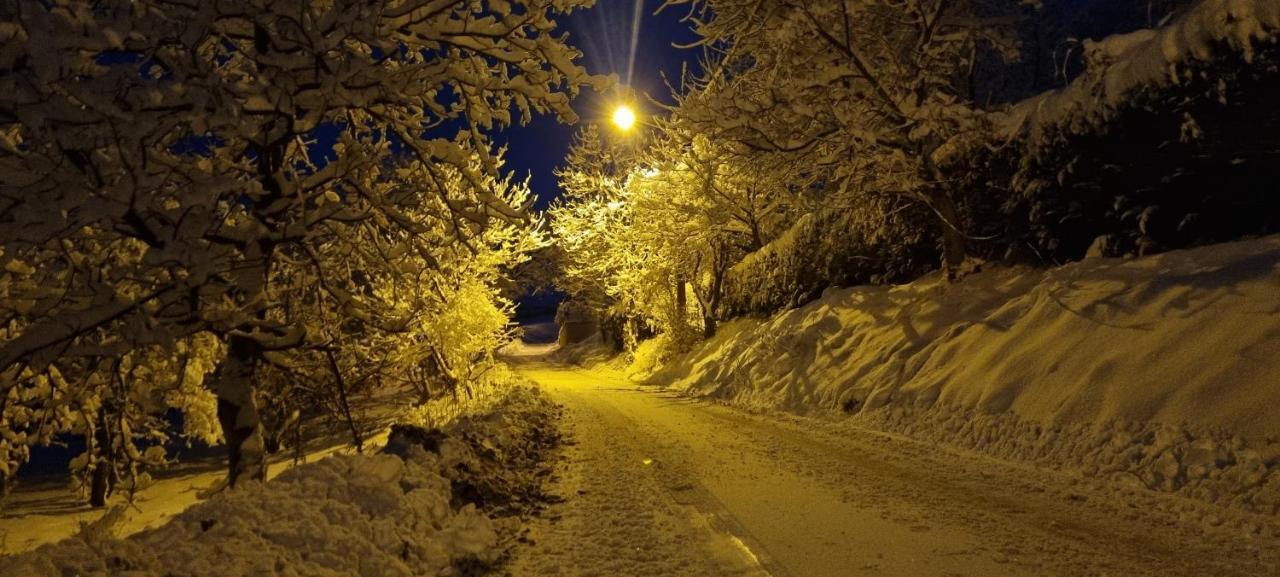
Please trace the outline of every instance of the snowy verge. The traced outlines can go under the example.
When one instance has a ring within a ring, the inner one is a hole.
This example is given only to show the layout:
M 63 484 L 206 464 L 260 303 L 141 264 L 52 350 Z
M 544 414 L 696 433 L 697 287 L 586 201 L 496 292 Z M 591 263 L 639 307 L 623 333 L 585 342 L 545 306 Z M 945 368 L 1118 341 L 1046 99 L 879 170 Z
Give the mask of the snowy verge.
M 521 386 L 510 390 L 492 410 L 458 419 L 443 430 L 401 425 L 393 427 L 385 452 L 402 455 L 416 446 L 440 454 L 442 473 L 450 482 L 454 507 L 477 506 L 494 518 L 521 516 L 537 512 L 552 498 L 545 492 L 544 483 L 554 470 L 551 456 L 561 442 L 558 423 L 562 409 L 532 386 Z
M 324 575 L 413 576 L 466 574 L 499 561 L 513 538 L 512 524 L 500 518 L 535 506 L 540 496 L 543 457 L 555 442 L 554 405 L 529 388 L 519 387 L 491 413 L 460 419 L 444 431 L 397 425 L 382 454 L 336 456 L 293 468 L 269 482 L 224 492 L 187 510 L 163 526 L 121 540 L 110 536 L 110 517 L 87 528 L 74 538 L 21 555 L 0 559 L 0 575 L 46 576 L 75 575 Z
M 1280 421 L 1273 412 L 1280 404 L 1280 236 L 1131 259 L 1092 259 L 1051 270 L 1006 269 L 980 273 L 952 286 L 933 276 L 899 287 L 862 287 L 828 291 L 820 300 L 765 320 L 743 319 L 726 324 L 718 336 L 658 371 L 644 375 L 647 380 L 743 406 L 806 413 L 843 413 L 869 426 L 969 448 L 1003 457 L 1063 466 L 1258 513 L 1280 514 Z

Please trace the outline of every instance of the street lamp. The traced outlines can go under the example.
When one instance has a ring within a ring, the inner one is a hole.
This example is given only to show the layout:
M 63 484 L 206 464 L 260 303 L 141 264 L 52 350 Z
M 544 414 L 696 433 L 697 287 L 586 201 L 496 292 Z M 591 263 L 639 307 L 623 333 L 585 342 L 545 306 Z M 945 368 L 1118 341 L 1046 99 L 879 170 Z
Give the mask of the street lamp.
M 612 117 L 612 121 L 617 128 L 624 132 L 629 131 L 636 124 L 636 114 L 628 105 L 620 105 L 615 110 Z

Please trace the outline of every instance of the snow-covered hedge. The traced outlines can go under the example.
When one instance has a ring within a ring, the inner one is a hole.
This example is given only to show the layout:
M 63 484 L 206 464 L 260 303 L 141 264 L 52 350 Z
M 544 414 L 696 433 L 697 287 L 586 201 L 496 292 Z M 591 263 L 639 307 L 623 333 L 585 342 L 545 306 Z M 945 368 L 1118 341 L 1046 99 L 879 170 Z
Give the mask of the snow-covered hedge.
M 1086 71 L 1067 86 L 1023 101 L 994 116 L 995 129 L 987 145 L 970 148 L 950 159 L 972 193 L 994 195 L 987 204 L 1002 205 L 996 215 L 975 214 L 977 233 L 994 232 L 1008 244 L 1031 243 L 1043 258 L 1060 261 L 1081 258 L 1101 235 L 1107 238 L 1094 247 L 1105 254 L 1148 253 L 1280 230 L 1280 199 L 1271 190 L 1280 172 L 1273 159 L 1280 150 L 1280 111 L 1273 102 L 1280 91 L 1280 4 L 1271 0 L 1203 0 L 1163 28 L 1142 30 L 1085 43 Z
M 885 283 L 911 278 L 928 269 L 936 259 L 936 250 L 925 241 L 923 207 L 913 207 L 919 209 L 900 211 L 889 218 L 869 218 L 861 212 L 841 209 L 822 210 L 804 215 L 777 239 L 747 256 L 729 270 L 725 280 L 723 308 L 727 315 L 764 314 L 805 303 L 815 298 L 827 287 L 866 283 Z
M 1160 29 L 1143 29 L 1084 43 L 1087 70 L 1067 87 L 1024 100 L 1011 108 L 1003 119 L 1001 129 L 1007 137 L 1019 132 L 1029 134 L 1032 144 L 1051 145 L 1055 132 L 1065 130 L 1075 133 L 1101 130 L 1127 110 L 1141 105 L 1140 98 L 1145 94 L 1167 90 L 1184 83 L 1223 72 L 1220 66 L 1237 61 L 1265 69 L 1268 65 L 1265 52 L 1274 49 L 1280 29 L 1280 4 L 1270 0 L 1203 0 L 1183 15 Z M 1211 78 L 1216 82 L 1227 78 Z

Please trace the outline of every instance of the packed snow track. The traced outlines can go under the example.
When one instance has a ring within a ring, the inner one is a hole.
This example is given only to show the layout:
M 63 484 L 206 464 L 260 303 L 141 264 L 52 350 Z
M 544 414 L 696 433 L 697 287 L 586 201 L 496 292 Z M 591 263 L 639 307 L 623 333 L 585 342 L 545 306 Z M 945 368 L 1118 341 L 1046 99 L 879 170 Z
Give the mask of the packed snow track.
M 615 371 L 562 366 L 527 357 L 516 366 L 566 408 L 564 424 L 569 440 L 553 491 L 565 499 L 536 521 L 506 570 L 513 576 L 658 576 L 765 575 L 799 577 L 854 576 L 1004 576 L 1277 575 L 1277 547 L 1268 540 L 1178 519 L 1168 501 L 1177 497 L 1112 488 L 1065 473 L 1009 463 L 819 419 L 751 414 L 634 384 Z

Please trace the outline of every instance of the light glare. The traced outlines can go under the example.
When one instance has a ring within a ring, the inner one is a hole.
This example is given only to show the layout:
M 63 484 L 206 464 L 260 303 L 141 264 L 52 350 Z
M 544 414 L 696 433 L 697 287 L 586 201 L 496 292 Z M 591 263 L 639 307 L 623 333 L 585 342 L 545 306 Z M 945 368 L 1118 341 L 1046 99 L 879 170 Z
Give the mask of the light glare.
M 614 124 L 620 129 L 624 131 L 628 131 L 634 126 L 636 119 L 635 113 L 629 106 L 621 105 L 615 111 L 612 119 Z

